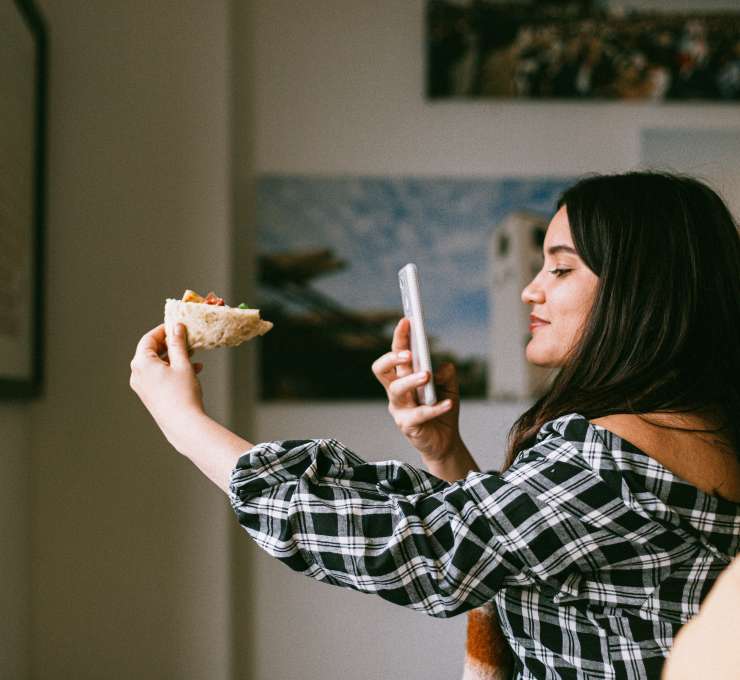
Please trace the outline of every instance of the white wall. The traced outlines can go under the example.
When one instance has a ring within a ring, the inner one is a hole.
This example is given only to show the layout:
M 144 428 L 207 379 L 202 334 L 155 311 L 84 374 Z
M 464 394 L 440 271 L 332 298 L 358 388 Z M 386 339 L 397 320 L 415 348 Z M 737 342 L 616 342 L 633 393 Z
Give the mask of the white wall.
M 722 197 L 738 222 L 740 223 L 740 121 L 737 128 L 728 130 L 712 129 L 699 131 L 695 130 L 672 129 L 644 130 L 642 137 L 642 162 L 648 166 L 654 166 L 689 174 L 709 183 Z
M 229 531 L 232 521 L 226 498 L 168 446 L 128 386 L 129 362 L 140 336 L 160 321 L 164 299 L 188 287 L 230 292 L 229 2 L 225 0 L 110 0 L 100 3 L 81 0 L 41 0 L 50 29 L 50 82 L 46 396 L 32 407 L 30 430 L 32 463 L 32 677 L 89 679 L 174 678 L 229 678 L 231 673 L 230 637 Z M 204 376 L 206 398 L 212 414 L 224 418 L 229 406 L 227 354 L 209 356 Z
M 0 406 L 0 432 L 2 436 L 0 447 L 0 545 L 0 611 L 4 613 L 0 619 L 0 678 L 27 678 L 30 666 L 30 597 L 31 589 L 30 566 L 30 522 L 31 502 L 29 497 L 30 483 L 30 409 L 26 404 L 4 403 Z
M 236 27 L 253 41 L 254 71 L 254 172 L 334 175 L 569 176 L 587 172 L 625 170 L 641 163 L 641 128 L 730 128 L 739 124 L 737 107 L 675 105 L 472 102 L 425 102 L 423 95 L 423 0 L 325 0 L 309 3 L 275 0 L 255 4 L 252 22 Z M 439 622 L 361 595 L 315 583 L 280 566 L 255 550 L 253 581 L 257 612 L 253 643 L 256 680 L 305 678 L 456 678 L 461 671 L 465 618 Z M 394 457 L 412 460 L 414 455 L 397 437 L 382 404 L 348 405 L 283 404 L 259 407 L 257 439 L 323 435 L 337 437 L 371 459 Z M 505 432 L 525 405 L 463 404 L 463 432 L 483 466 L 494 466 L 500 458 Z
M 253 301 L 256 282 L 254 247 L 255 232 L 253 228 L 255 211 L 254 190 L 254 102 L 255 38 L 254 3 L 235 0 L 231 5 L 231 27 L 232 118 L 231 135 L 232 142 L 231 169 L 232 201 L 234 211 L 232 244 L 232 282 L 234 299 Z M 253 669 L 259 641 L 253 631 L 262 629 L 262 619 L 256 608 L 256 592 L 254 580 L 254 555 L 258 549 L 248 540 L 233 517 L 230 522 L 232 625 L 231 638 L 234 680 L 254 680 Z M 255 432 L 254 405 L 257 388 L 256 380 L 259 342 L 251 342 L 231 353 L 233 364 L 231 387 L 231 419 L 237 431 L 247 436 Z

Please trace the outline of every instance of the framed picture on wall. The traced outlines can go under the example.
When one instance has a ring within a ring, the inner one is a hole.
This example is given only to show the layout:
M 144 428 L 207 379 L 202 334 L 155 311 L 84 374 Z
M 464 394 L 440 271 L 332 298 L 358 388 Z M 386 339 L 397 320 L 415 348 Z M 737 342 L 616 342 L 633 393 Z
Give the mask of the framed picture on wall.
M 43 357 L 42 316 L 43 312 L 43 264 L 46 73 L 46 33 L 42 18 L 30 0 L 11 0 L 0 3 L 0 98 L 2 104 L 0 108 L 0 288 L 4 300 L 0 308 L 0 397 L 7 399 L 38 396 L 42 389 Z
M 529 309 L 521 301 L 521 290 L 542 267 L 544 235 L 560 194 L 574 181 L 568 177 L 513 177 L 483 178 L 384 176 L 325 176 L 266 174 L 257 179 L 258 298 L 256 305 L 275 326 L 260 342 L 261 400 L 266 401 L 289 400 L 336 401 L 386 399 L 385 391 L 370 370 L 373 361 L 390 349 L 395 324 L 403 316 L 397 271 L 411 260 L 418 265 L 433 366 L 450 361 L 456 365 L 461 396 L 474 399 L 523 400 L 538 395 L 549 372 L 526 363 L 525 348 L 528 341 Z
M 430 99 L 467 98 L 659 101 L 700 101 L 740 102 L 740 3 L 736 0 L 521 0 L 426 0 L 427 95 Z

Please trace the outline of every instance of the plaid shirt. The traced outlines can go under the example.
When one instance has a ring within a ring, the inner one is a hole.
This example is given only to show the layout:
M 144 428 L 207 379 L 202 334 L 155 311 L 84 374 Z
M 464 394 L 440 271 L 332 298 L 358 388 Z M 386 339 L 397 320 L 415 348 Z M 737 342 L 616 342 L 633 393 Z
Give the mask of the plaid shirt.
M 738 551 L 740 540 L 740 505 L 701 492 L 626 441 L 574 413 L 548 422 L 539 432 L 535 446 L 521 452 L 505 473 L 471 473 L 463 480 L 449 484 L 401 461 L 366 463 L 334 439 L 272 442 L 258 445 L 240 458 L 232 474 L 230 498 L 240 523 L 262 548 L 294 569 L 321 581 L 362 591 L 437 617 L 452 617 L 493 599 L 505 634 L 516 657 L 518 678 L 657 678 L 677 630 L 692 616 L 722 569 Z

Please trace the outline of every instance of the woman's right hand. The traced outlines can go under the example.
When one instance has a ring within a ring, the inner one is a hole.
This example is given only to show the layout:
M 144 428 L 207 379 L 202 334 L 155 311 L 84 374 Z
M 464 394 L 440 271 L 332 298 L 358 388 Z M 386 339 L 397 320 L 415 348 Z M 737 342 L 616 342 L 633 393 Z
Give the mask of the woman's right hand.
M 384 387 L 388 397 L 388 409 L 398 428 L 414 448 L 418 450 L 426 463 L 438 463 L 459 451 L 462 444 L 459 431 L 459 388 L 454 364 L 447 363 L 440 366 L 435 375 L 435 387 L 439 401 L 433 406 L 419 405 L 416 390 L 432 378 L 429 372 L 413 374 L 410 346 L 410 321 L 403 317 L 394 330 L 391 352 L 384 354 L 373 363 L 372 371 Z

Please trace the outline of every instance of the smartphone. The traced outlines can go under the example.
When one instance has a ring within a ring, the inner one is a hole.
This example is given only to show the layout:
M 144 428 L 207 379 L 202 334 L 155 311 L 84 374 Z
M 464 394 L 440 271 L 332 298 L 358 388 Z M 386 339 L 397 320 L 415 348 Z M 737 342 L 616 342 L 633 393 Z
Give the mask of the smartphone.
M 414 372 L 428 371 L 433 374 L 428 342 L 424 324 L 418 270 L 415 264 L 409 263 L 399 270 L 399 281 L 404 312 L 404 316 L 410 320 L 410 334 L 413 368 Z M 436 404 L 436 395 L 432 377 L 428 383 L 417 389 L 418 400 L 420 404 L 431 405 Z

